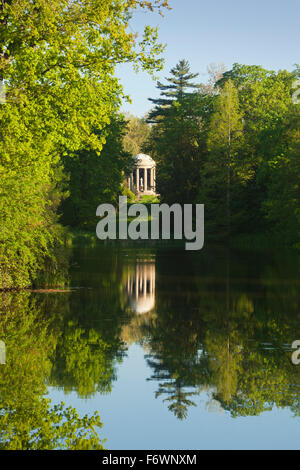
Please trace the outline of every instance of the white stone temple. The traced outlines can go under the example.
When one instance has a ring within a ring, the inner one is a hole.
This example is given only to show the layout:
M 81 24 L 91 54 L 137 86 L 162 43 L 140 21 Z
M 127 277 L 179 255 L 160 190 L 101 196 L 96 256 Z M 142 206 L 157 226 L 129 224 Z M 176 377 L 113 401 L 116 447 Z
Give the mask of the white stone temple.
M 129 299 L 130 307 L 138 314 L 144 314 L 150 312 L 155 306 L 155 262 L 151 261 L 138 261 L 135 266 L 134 270 L 128 273 L 126 290 Z
M 143 154 L 139 154 L 134 157 L 135 163 L 135 169 L 128 178 L 127 182 L 129 191 L 130 190 L 138 195 L 156 195 L 156 164 L 154 160 L 148 155 Z

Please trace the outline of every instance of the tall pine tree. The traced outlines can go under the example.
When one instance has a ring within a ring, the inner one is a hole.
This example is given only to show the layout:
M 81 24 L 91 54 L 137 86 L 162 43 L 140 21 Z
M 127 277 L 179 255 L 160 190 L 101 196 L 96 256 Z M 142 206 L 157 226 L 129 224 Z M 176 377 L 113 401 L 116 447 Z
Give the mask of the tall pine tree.
M 162 200 L 170 204 L 175 203 L 194 203 L 199 192 L 199 177 L 203 154 L 206 143 L 205 132 L 205 121 L 210 109 L 210 103 L 211 97 L 205 96 L 199 91 L 200 86 L 191 81 L 199 74 L 192 74 L 188 61 L 182 60 L 172 69 L 166 85 L 158 84 L 158 88 L 161 89 L 161 98 L 151 100 L 156 106 L 149 115 L 149 121 L 153 123 L 148 141 L 145 150 L 157 161 L 157 187 Z
M 161 93 L 161 97 L 156 99 L 150 97 L 149 99 L 155 106 L 153 110 L 149 113 L 148 122 L 153 123 L 160 122 L 161 118 L 167 115 L 174 101 L 183 99 L 187 92 L 198 90 L 200 85 L 193 83 L 192 80 L 198 77 L 199 73 L 195 74 L 191 72 L 189 62 L 183 59 L 179 61 L 177 65 L 170 70 L 170 77 L 166 77 L 167 84 L 162 84 L 159 80 L 157 83 L 157 87 Z

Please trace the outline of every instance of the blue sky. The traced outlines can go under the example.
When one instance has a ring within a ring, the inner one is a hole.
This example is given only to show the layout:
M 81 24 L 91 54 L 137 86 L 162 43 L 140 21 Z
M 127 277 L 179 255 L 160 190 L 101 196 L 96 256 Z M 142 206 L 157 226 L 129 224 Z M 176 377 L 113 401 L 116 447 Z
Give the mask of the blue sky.
M 284 69 L 293 70 L 295 63 L 300 63 L 300 33 L 299 22 L 300 4 L 299 0 L 253 0 L 249 1 L 233 0 L 216 0 L 212 1 L 192 0 L 168 0 L 173 10 L 167 11 L 164 18 L 152 13 L 138 13 L 132 24 L 133 31 L 141 31 L 145 24 L 159 26 L 160 32 L 160 41 L 167 44 L 164 70 L 158 74 L 160 79 L 168 75 L 169 70 L 182 58 L 189 60 L 192 70 L 200 74 L 199 81 L 205 82 L 207 77 L 207 66 L 212 63 L 224 63 L 229 70 L 234 62 L 260 65 L 273 70 Z M 125 103 L 122 109 L 138 116 L 142 116 L 150 109 L 151 105 L 147 98 L 159 96 L 153 79 L 143 72 L 136 74 L 129 65 L 124 65 L 118 68 L 118 74 L 124 87 L 125 92 L 131 96 L 132 104 Z

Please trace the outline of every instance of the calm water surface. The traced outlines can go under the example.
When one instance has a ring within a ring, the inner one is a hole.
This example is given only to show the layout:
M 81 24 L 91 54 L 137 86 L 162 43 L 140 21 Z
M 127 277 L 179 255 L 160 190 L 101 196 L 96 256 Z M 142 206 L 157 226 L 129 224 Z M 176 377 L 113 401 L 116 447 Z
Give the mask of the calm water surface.
M 98 411 L 104 424 L 99 434 L 107 439 L 105 447 L 109 449 L 300 449 L 300 367 L 291 363 L 291 343 L 300 337 L 300 258 L 295 253 L 259 254 L 215 248 L 192 252 L 169 246 L 101 246 L 93 247 L 76 247 L 72 251 L 70 292 L 18 294 L 2 299 L 6 306 L 6 318 L 10 318 L 4 330 L 7 347 L 7 364 L 0 366 L 0 394 L 13 396 L 21 392 L 28 398 L 41 379 L 47 384 L 48 396 L 55 405 L 61 401 L 76 408 L 80 416 Z

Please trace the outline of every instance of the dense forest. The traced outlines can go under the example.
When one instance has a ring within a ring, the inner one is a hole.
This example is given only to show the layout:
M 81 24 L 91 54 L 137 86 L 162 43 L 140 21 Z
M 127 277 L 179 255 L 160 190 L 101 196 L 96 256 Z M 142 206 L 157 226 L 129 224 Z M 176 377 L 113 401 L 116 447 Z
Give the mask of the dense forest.
M 0 104 L 0 289 L 27 287 L 54 276 L 56 284 L 63 282 L 67 261 L 64 254 L 64 241 L 70 230 L 96 230 L 96 207 L 103 202 L 116 204 L 120 194 L 132 196 L 126 186 L 126 175 L 132 170 L 132 156 L 140 151 L 149 153 L 157 163 L 157 186 L 161 201 L 169 203 L 205 203 L 205 231 L 209 241 L 231 239 L 276 240 L 283 245 L 292 246 L 299 244 L 300 214 L 299 208 L 300 194 L 299 183 L 300 113 L 295 94 L 295 83 L 300 74 L 299 65 L 293 72 L 265 70 L 262 66 L 234 64 L 230 71 L 221 67 L 211 67 L 208 83 L 200 83 L 186 60 L 180 60 L 163 83 L 156 83 L 162 95 L 157 99 L 150 98 L 153 109 L 142 119 L 120 113 L 124 92 L 116 74 L 116 65 L 128 63 L 153 75 L 162 69 L 164 46 L 159 43 L 157 29 L 146 26 L 140 38 L 128 28 L 131 17 L 139 10 L 163 11 L 169 7 L 167 1 L 111 0 L 83 1 L 43 0 L 3 0 L 0 6 L 0 83 L 6 94 Z
M 299 241 L 299 204 L 300 200 L 299 175 L 300 114 L 298 105 L 293 98 L 295 82 L 300 73 L 299 66 L 292 73 L 284 70 L 277 72 L 266 70 L 262 67 L 234 64 L 231 70 L 225 72 L 223 67 L 212 67 L 208 84 L 194 84 L 197 74 L 191 73 L 188 61 L 181 60 L 171 72 L 165 83 L 157 83 L 162 95 L 159 99 L 151 100 L 155 105 L 147 120 L 152 123 L 150 135 L 145 147 L 157 162 L 157 187 L 162 199 L 169 203 L 205 203 L 205 233 L 215 238 L 223 238 L 228 234 L 233 237 L 241 234 L 251 236 L 279 237 L 282 244 L 294 245 Z
M 98 205 L 102 197 L 113 200 L 122 186 L 122 171 L 129 163 L 119 144 L 122 139 L 122 118 L 119 111 L 124 92 L 115 72 L 116 66 L 125 63 L 131 63 L 135 68 L 154 73 L 162 68 L 162 55 L 163 47 L 158 41 L 157 29 L 146 25 L 140 36 L 129 29 L 129 21 L 136 11 L 161 11 L 169 7 L 166 0 L 143 1 L 137 0 L 3 0 L 0 5 L 0 81 L 2 90 L 0 113 L 0 288 L 25 287 L 35 282 L 41 272 L 51 271 L 58 281 L 64 265 L 62 250 L 64 230 L 59 218 L 62 201 L 70 194 L 75 205 L 87 186 L 93 186 L 93 180 L 89 181 L 92 165 L 95 179 L 101 172 Z M 69 201 L 65 201 L 65 222 L 71 224 L 81 223 L 84 207 L 76 207 L 74 215 L 74 205 Z M 74 169 L 80 159 L 80 176 L 75 174 Z M 105 144 L 110 147 L 105 158 Z

